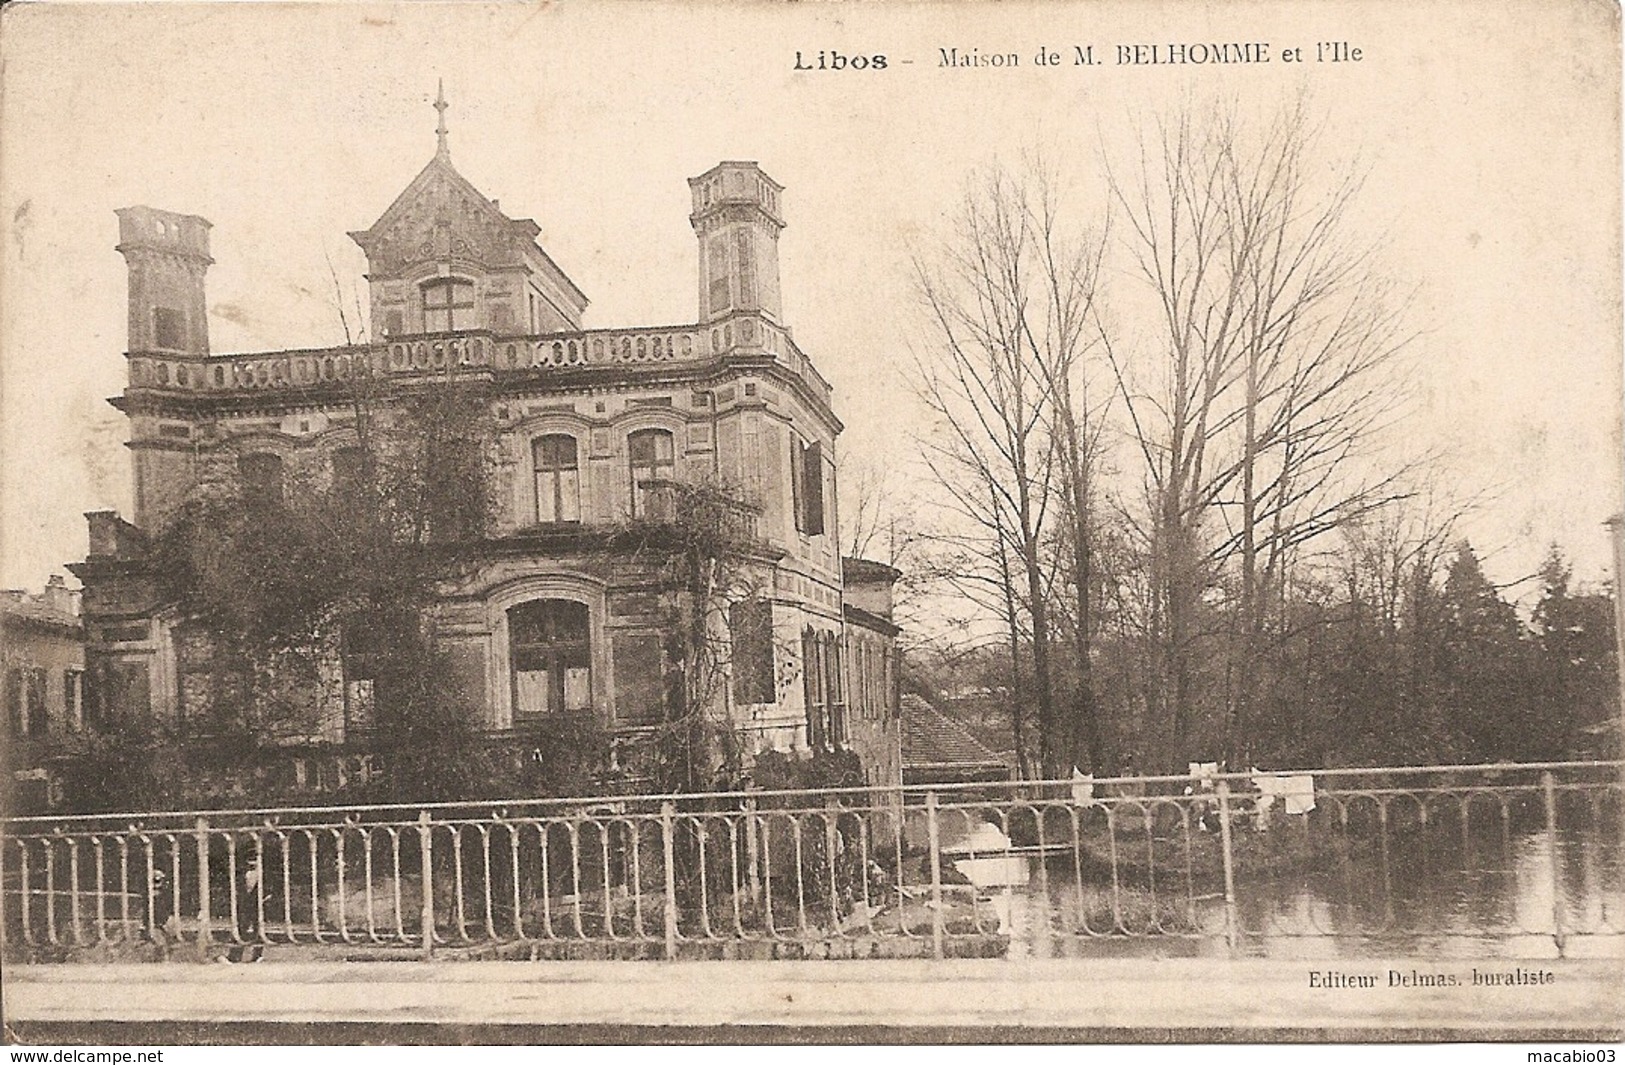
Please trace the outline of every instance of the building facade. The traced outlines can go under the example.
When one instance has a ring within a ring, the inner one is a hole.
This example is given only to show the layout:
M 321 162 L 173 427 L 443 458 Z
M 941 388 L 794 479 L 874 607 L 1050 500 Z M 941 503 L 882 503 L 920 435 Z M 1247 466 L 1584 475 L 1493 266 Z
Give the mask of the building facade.
M 47 812 L 61 799 L 52 764 L 63 748 L 82 735 L 86 727 L 83 699 L 85 662 L 84 639 L 77 593 L 67 588 L 61 577 L 53 577 L 39 596 L 16 590 L 0 590 L 0 688 L 5 706 L 5 766 L 9 787 L 3 790 L 13 811 L 26 814 Z
M 225 493 L 262 504 L 308 485 L 324 491 L 363 476 L 368 421 L 433 390 L 455 387 L 478 402 L 489 510 L 479 538 L 435 584 L 434 643 L 450 664 L 460 699 L 487 734 L 521 743 L 530 727 L 559 715 L 585 715 L 619 737 L 657 730 L 670 711 L 675 671 L 658 554 L 627 532 L 676 523 L 694 485 L 727 493 L 746 543 L 717 610 L 720 680 L 706 696 L 751 753 L 857 749 L 870 777 L 897 778 L 896 628 L 880 613 L 848 609 L 840 557 L 834 447 L 841 429 L 829 387 L 783 323 L 778 262 L 784 190 L 752 162 L 726 161 L 690 180 L 699 312 L 690 324 L 587 329 L 587 297 L 538 242 L 536 222 L 508 217 L 453 166 L 442 121 L 435 156 L 370 227 L 350 234 L 366 255 L 373 340 L 333 348 L 222 355 L 211 353 L 204 306 L 211 224 L 200 217 L 139 206 L 117 212 L 129 279 L 128 387 L 112 401 L 129 417 L 135 514 L 92 513 L 89 558 L 73 568 L 83 582 L 91 698 L 108 720 L 137 712 L 178 727 L 204 716 L 217 690 L 204 680 L 211 634 L 167 595 L 152 558 L 154 542 L 199 494 Z M 355 773 L 373 726 L 362 633 L 347 633 L 312 696 L 314 713 L 295 746 L 342 755 Z M 862 727 L 851 726 L 851 692 L 864 692 Z M 896 578 L 865 571 L 865 587 Z

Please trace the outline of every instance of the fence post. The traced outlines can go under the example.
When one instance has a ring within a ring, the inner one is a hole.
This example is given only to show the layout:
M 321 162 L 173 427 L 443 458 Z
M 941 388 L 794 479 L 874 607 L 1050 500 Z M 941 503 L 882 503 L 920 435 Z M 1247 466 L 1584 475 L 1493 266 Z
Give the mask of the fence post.
M 420 933 L 422 940 L 422 959 L 427 962 L 433 958 L 435 924 L 432 849 L 432 837 L 431 816 L 428 811 L 420 811 L 418 822 L 420 849 Z
M 943 910 L 937 797 L 935 791 L 928 791 L 925 798 L 927 818 L 929 864 L 931 881 L 933 956 L 938 959 L 944 958 L 944 915 Z
M 841 846 L 838 836 L 838 813 L 840 805 L 835 795 L 827 795 L 825 799 L 825 850 L 829 876 L 830 904 L 831 917 L 838 933 L 841 917 L 839 871 L 837 867 L 837 856 Z
M 1563 916 L 1564 902 L 1557 825 L 1557 805 L 1554 778 L 1548 769 L 1542 773 L 1547 837 L 1553 892 L 1553 933 L 1555 943 L 1561 955 L 1564 949 L 1565 939 Z
M 1233 844 L 1229 797 L 1230 793 L 1228 780 L 1221 778 L 1216 783 L 1220 817 L 1220 828 L 1224 882 L 1227 945 L 1233 956 L 1236 952 L 1238 939 L 1238 919 L 1234 875 Z
M 675 960 L 677 955 L 677 913 L 674 834 L 675 826 L 675 805 L 668 799 L 661 804 L 661 817 L 663 844 L 665 894 L 664 916 L 665 932 L 665 953 L 667 960 Z
M 207 819 L 201 816 L 196 819 L 196 844 L 198 863 L 199 905 L 199 921 L 197 939 L 200 952 L 205 952 L 212 939 L 212 914 L 209 842 L 209 825 Z
M 0 956 L 4 955 L 7 944 L 6 895 L 4 888 L 5 880 L 5 840 L 0 837 Z M 26 910 L 27 898 L 27 884 L 19 880 L 18 900 L 24 910 Z
M 749 896 L 753 904 L 757 905 L 761 904 L 762 890 L 760 856 L 760 841 L 756 799 L 748 796 L 744 801 L 746 840 L 747 870 Z

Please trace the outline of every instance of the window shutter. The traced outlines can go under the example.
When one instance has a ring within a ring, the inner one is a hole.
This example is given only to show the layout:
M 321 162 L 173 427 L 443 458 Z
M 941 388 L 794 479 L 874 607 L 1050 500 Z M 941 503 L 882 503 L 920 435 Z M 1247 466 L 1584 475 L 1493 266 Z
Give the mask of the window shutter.
M 806 501 L 805 530 L 809 535 L 822 535 L 825 531 L 823 488 L 823 466 L 820 443 L 814 442 L 808 445 L 804 454 L 805 466 L 803 473 L 803 493 Z
M 804 478 L 806 458 L 804 445 L 792 432 L 790 439 L 792 513 L 796 530 L 805 532 L 805 516 L 806 512 Z
M 817 750 L 825 747 L 824 709 L 821 688 L 822 675 L 819 665 L 819 643 L 816 633 L 809 627 L 804 630 L 802 640 L 802 656 L 803 690 L 806 718 L 807 741 L 810 748 Z

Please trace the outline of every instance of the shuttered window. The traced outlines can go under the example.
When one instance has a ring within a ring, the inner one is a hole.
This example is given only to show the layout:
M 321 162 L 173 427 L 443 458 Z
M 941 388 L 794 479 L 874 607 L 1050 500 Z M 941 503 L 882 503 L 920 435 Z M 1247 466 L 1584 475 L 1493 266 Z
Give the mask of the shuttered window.
M 732 643 L 731 660 L 734 698 L 736 702 L 754 704 L 772 703 L 776 701 L 771 603 L 764 600 L 745 600 L 731 605 L 729 612 L 729 625 Z

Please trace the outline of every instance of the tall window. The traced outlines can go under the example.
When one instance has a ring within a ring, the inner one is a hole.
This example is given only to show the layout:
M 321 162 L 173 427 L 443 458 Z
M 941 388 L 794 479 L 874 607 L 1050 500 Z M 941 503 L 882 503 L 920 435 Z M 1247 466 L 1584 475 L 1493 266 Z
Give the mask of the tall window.
M 644 429 L 630 434 L 628 438 L 628 450 L 631 485 L 632 517 L 637 518 L 668 518 L 675 515 L 660 513 L 659 500 L 670 496 L 663 496 L 660 485 L 674 478 L 674 445 L 672 432 L 659 429 Z
M 724 236 L 718 235 L 710 241 L 707 258 L 709 271 L 709 309 L 713 314 L 730 308 L 732 304 L 728 272 L 728 246 Z
M 11 734 L 19 737 L 44 734 L 47 730 L 47 717 L 46 696 L 47 672 L 44 668 L 29 667 L 11 669 L 6 676 L 6 694 L 8 726 Z
M 845 744 L 848 739 L 845 702 L 841 673 L 841 646 L 834 633 L 820 633 L 809 627 L 804 630 L 802 641 L 804 699 L 806 706 L 808 744 L 815 749 L 826 749 Z
M 63 676 L 64 708 L 65 726 L 69 731 L 77 732 L 82 730 L 84 725 L 82 697 L 83 691 L 83 669 L 69 668 L 64 671 Z
M 842 646 L 838 637 L 831 632 L 823 636 L 825 687 L 829 725 L 829 737 L 831 745 L 844 747 L 849 739 L 844 669 L 842 663 Z
M 264 502 L 281 502 L 283 498 L 283 463 L 280 456 L 270 453 L 256 453 L 240 456 L 239 461 L 239 473 L 245 495 L 248 499 Z
M 469 282 L 453 278 L 441 278 L 426 283 L 422 286 L 425 327 L 426 332 L 440 332 L 472 328 L 474 315 L 474 286 Z
M 537 521 L 542 522 L 576 522 L 580 521 L 578 448 L 576 438 L 565 434 L 550 434 L 534 440 L 532 445 L 537 507 Z
M 740 306 L 745 309 L 754 309 L 757 305 L 756 280 L 754 258 L 751 246 L 751 233 L 746 229 L 742 228 L 736 231 L 736 245 L 739 267 L 739 298 Z
M 150 714 L 150 687 L 147 663 L 143 658 L 129 658 L 106 654 L 92 654 L 87 659 L 85 698 L 85 722 L 92 730 L 115 727 L 122 722 L 141 718 Z
M 514 713 L 515 721 L 559 711 L 589 710 L 592 706 L 589 617 L 586 605 L 567 600 L 538 600 L 517 605 L 508 611 Z
M 815 750 L 827 749 L 828 743 L 827 698 L 825 688 L 825 676 L 822 664 L 823 654 L 823 645 L 817 633 L 809 627 L 804 630 L 802 640 L 802 666 L 807 740 L 809 747 Z
M 667 717 L 667 691 L 665 661 L 661 638 L 658 634 L 617 632 L 613 638 L 615 699 L 614 710 L 616 725 L 624 727 L 637 727 L 657 725 Z
M 771 703 L 776 701 L 771 602 L 759 598 L 732 603 L 729 610 L 729 626 L 732 643 L 731 666 L 734 698 L 737 702 L 751 704 Z
M 213 641 L 207 629 L 195 622 L 176 626 L 172 637 L 174 646 L 177 695 L 177 718 L 190 726 L 207 726 L 216 705 L 216 683 Z
M 5 691 L 8 732 L 14 736 L 26 736 L 28 731 L 28 717 L 25 699 L 25 670 L 17 667 L 7 672 L 5 680 Z
M 402 648 L 413 646 L 418 635 L 419 617 L 410 610 L 395 608 L 360 609 L 345 619 L 342 628 L 341 652 L 344 687 L 344 723 L 347 730 L 362 731 L 378 727 L 377 704 L 388 693 L 380 691 L 398 672 Z

